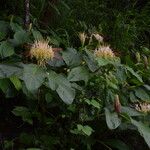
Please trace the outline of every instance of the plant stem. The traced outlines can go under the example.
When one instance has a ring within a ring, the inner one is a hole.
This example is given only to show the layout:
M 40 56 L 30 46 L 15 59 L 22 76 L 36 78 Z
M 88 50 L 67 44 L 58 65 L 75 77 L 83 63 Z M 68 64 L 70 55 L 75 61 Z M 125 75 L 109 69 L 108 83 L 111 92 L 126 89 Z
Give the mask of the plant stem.
M 25 0 L 25 25 L 26 29 L 28 29 L 30 24 L 30 0 Z

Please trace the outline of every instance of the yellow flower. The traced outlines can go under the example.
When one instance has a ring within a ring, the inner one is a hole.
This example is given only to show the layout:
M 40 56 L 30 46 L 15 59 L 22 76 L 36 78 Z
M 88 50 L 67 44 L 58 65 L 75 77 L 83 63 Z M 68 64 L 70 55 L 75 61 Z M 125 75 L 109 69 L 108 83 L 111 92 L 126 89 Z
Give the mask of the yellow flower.
M 38 65 L 43 66 L 45 66 L 46 62 L 51 59 L 53 59 L 54 55 L 54 52 L 51 46 L 48 45 L 48 41 L 44 41 L 43 39 L 42 41 L 38 40 L 40 41 L 35 41 L 32 46 L 30 50 L 30 54 L 32 59 L 33 57 L 36 58 L 36 59 L 38 63 Z
M 115 56 L 115 55 L 112 50 L 111 50 L 109 46 L 103 46 L 99 47 L 99 48 L 95 50 L 94 54 L 96 57 L 105 58 L 114 58 Z

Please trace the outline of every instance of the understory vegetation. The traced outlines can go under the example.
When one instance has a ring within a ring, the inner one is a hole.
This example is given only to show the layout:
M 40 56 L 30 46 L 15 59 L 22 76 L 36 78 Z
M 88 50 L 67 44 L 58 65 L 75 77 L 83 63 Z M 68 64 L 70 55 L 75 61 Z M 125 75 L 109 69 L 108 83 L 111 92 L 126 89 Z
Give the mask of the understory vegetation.
M 8 1 L 1 0 L 0 3 L 0 149 L 5 150 L 109 150 L 150 150 L 150 47 L 150 2 L 137 0 L 69 0 L 20 0 Z M 31 9 L 27 10 L 24 6 L 28 1 Z M 30 18 L 29 22 L 23 18 Z

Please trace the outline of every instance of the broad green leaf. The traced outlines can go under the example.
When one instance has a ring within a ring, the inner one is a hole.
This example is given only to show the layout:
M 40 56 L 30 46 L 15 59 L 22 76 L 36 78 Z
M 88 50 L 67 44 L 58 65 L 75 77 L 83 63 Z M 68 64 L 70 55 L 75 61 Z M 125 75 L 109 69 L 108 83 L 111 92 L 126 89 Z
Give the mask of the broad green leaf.
M 129 95 L 131 103 L 132 102 L 137 102 L 138 100 L 138 99 L 135 95 L 133 91 L 131 91 Z
M 22 86 L 21 82 L 16 76 L 12 76 L 11 78 L 10 76 L 10 80 L 18 91 L 22 88 Z
M 137 111 L 136 110 L 129 107 L 125 107 L 123 105 L 121 108 L 121 112 L 124 113 L 128 114 L 130 116 L 139 116 L 143 115 L 143 114 Z
M 30 124 L 34 123 L 33 122 L 32 117 L 32 115 L 28 108 L 20 106 L 19 106 L 15 108 L 14 108 L 12 112 L 15 116 L 23 117 L 22 118 L 22 120 L 29 123 Z
M 109 109 L 105 108 L 105 112 L 106 122 L 109 129 L 115 129 L 121 124 L 121 120 L 119 118 L 117 113 L 115 112 L 110 112 Z
M 133 69 L 128 66 L 126 66 L 126 70 L 128 71 L 134 76 L 141 82 L 143 83 L 143 81 L 139 74 L 136 73 Z
M 51 71 L 47 72 L 47 77 L 48 81 L 46 85 L 48 85 L 46 86 L 52 89 L 52 90 L 56 90 L 57 86 L 58 88 L 57 80 L 56 80 L 58 77 L 58 73 L 57 75 L 54 71 Z
M 17 45 L 18 43 L 18 45 L 26 43 L 30 41 L 29 36 L 29 35 L 26 31 L 22 30 L 18 31 L 14 34 L 14 39 Z
M 87 83 L 89 78 L 89 73 L 85 67 L 80 67 L 82 66 L 74 68 L 69 72 L 69 73 L 68 77 L 69 81 L 85 81 L 85 83 Z
M 46 86 L 52 89 L 52 90 L 56 90 L 56 91 L 61 99 L 65 102 L 65 103 L 70 104 L 72 103 L 75 97 L 75 89 L 72 88 L 71 84 L 68 79 L 64 76 L 60 74 L 56 74 L 55 72 L 51 71 L 52 72 L 48 72 L 47 79 L 48 77 L 48 83 L 47 81 Z
M 91 51 L 86 50 L 85 53 L 86 51 L 86 55 L 83 56 L 83 57 L 87 64 L 89 68 L 92 72 L 95 72 L 99 67 L 95 58 L 93 54 L 94 53 L 89 52 Z
M 75 97 L 75 90 L 74 89 L 69 87 L 65 85 L 59 85 L 57 89 L 56 90 L 61 99 L 67 104 L 71 104 L 73 101 Z
M 150 101 L 150 97 L 147 93 L 147 92 L 143 90 L 145 89 L 140 88 L 138 88 L 133 91 L 135 91 L 135 95 L 140 99 L 144 101 Z
M 10 43 L 5 41 L 6 42 L 2 42 L 0 46 L 0 56 L 3 58 L 8 57 L 14 54 L 14 49 Z
M 81 57 L 79 53 L 77 52 L 78 51 L 72 48 L 68 48 L 67 50 L 62 52 L 62 56 L 66 64 L 71 67 L 79 66 L 81 63 Z
M 0 78 L 8 78 L 14 75 L 18 77 L 20 77 L 22 73 L 22 68 L 21 67 L 16 65 L 17 64 L 0 64 Z
M 139 122 L 135 120 L 131 119 L 131 123 L 136 126 L 139 132 L 144 139 L 150 149 L 150 127 L 147 126 L 141 122 Z
M 33 64 L 28 64 L 30 65 L 25 65 L 24 68 L 23 75 L 23 79 L 28 90 L 30 91 L 34 91 L 38 90 L 39 87 L 43 84 L 45 77 L 46 77 L 45 72 L 43 69 L 38 66 Z
M 104 142 L 106 144 L 118 150 L 130 150 L 130 148 L 123 142 L 117 139 L 110 139 L 112 140 L 108 140 Z
M 102 66 L 104 66 L 110 64 L 112 62 L 110 60 L 102 58 L 97 58 L 97 60 L 99 67 Z
M 43 38 L 42 34 L 38 31 L 37 30 L 33 30 L 32 28 L 32 33 L 35 40 L 42 40 Z
M 11 28 L 14 32 L 21 31 L 24 29 L 19 25 L 16 23 L 11 22 L 10 24 Z
M 125 68 L 121 66 L 119 66 L 115 69 L 117 69 L 115 75 L 117 79 L 121 82 L 124 82 L 126 80 L 127 76 L 126 75 Z

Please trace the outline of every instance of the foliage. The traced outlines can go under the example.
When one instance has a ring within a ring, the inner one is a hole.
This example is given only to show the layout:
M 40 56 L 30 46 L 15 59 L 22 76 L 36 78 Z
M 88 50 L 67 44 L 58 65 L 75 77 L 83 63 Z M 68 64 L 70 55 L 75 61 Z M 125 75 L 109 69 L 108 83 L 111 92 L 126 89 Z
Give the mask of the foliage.
M 141 8 L 138 7 L 140 2 L 136 1 L 133 6 L 133 2 L 128 3 L 124 0 L 121 4 L 120 1 L 103 1 L 94 0 L 93 2 L 76 0 L 77 1 L 60 1 L 56 7 L 54 3 L 39 0 L 40 4 L 34 1 L 31 2 L 32 14 L 31 16 L 33 24 L 26 31 L 23 27 L 23 20 L 15 16 L 9 19 L 2 15 L 3 20 L 0 21 L 0 88 L 1 104 L 0 111 L 3 117 L 0 130 L 3 130 L 2 135 L 2 149 L 24 149 L 31 150 L 70 149 L 70 150 L 81 149 L 86 150 L 102 148 L 100 149 L 109 149 L 128 150 L 140 148 L 141 150 L 150 148 L 150 126 L 149 121 L 150 117 L 149 113 L 150 97 L 150 80 L 149 76 L 150 72 L 149 42 L 147 38 L 149 34 L 148 25 L 148 9 L 149 3 L 145 3 Z M 50 60 L 46 60 L 44 66 L 39 66 L 37 58 L 30 57 L 30 51 L 34 41 L 47 40 L 52 47 L 54 52 L 54 58 Z M 57 27 L 54 22 L 48 29 L 42 28 L 42 16 L 49 5 L 62 17 Z M 76 33 L 84 31 L 84 36 L 82 38 Z M 13 131 L 13 134 L 7 136 L 7 129 Z M 61 12 L 63 7 L 67 8 L 65 12 Z M 105 38 L 101 35 L 107 35 L 110 39 Z M 60 31 L 60 25 L 65 28 Z M 102 53 L 102 47 L 107 49 Z M 141 147 L 136 144 L 140 141 Z M 38 23 L 33 19 L 38 18 Z M 100 55 L 95 55 L 98 50 Z M 42 4 L 37 7 L 38 14 L 35 6 Z M 108 49 L 108 43 L 112 45 Z M 139 53 L 133 53 L 136 49 Z M 77 9 L 80 5 L 80 11 Z M 123 12 L 121 8 L 125 8 Z

